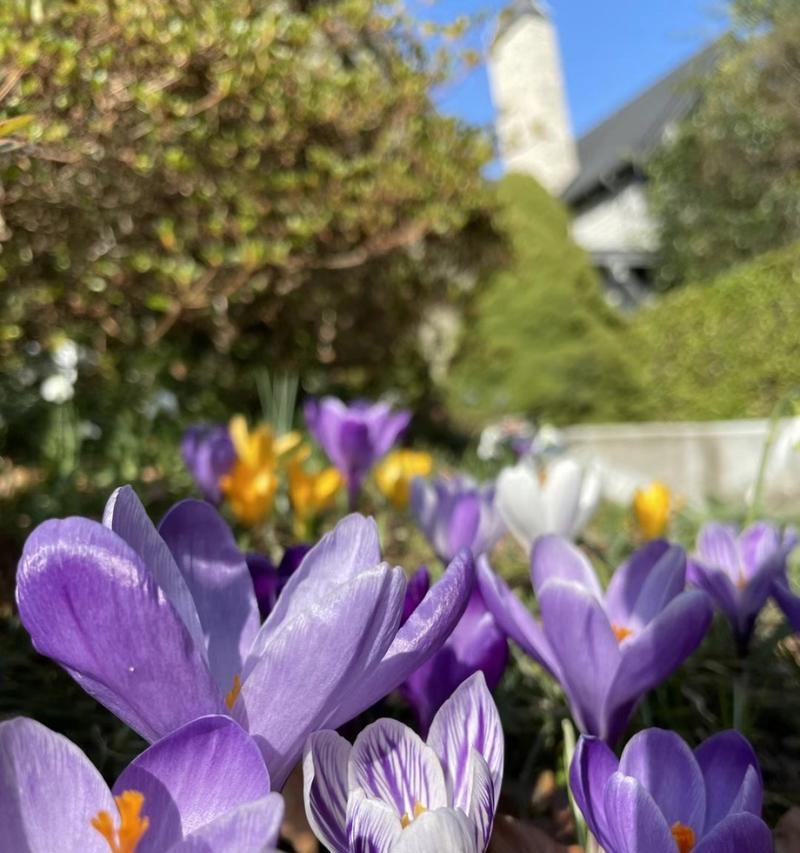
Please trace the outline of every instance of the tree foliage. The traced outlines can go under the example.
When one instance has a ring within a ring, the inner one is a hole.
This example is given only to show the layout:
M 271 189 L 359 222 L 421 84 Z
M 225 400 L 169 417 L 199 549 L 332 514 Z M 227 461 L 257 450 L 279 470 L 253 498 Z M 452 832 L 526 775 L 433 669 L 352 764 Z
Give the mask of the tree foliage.
M 124 0 L 11 0 L 0 4 L 0 119 L 32 114 L 34 122 L 0 145 L 0 280 L 0 351 L 6 412 L 27 394 L 18 382 L 28 353 L 67 333 L 91 354 L 82 367 L 97 379 L 84 402 L 98 418 L 121 398 L 129 405 L 159 386 L 171 387 L 195 410 L 238 397 L 255 367 L 285 367 L 368 392 L 391 383 L 417 394 L 425 373 L 417 345 L 416 327 L 430 303 L 453 297 L 449 282 L 455 273 L 472 275 L 492 241 L 481 169 L 490 153 L 484 137 L 435 111 L 429 93 L 448 73 L 396 8 L 373 0 L 225 0 Z
M 800 5 L 794 0 L 737 0 L 732 5 L 735 27 L 720 43 L 718 62 L 700 85 L 702 95 L 698 107 L 678 129 L 675 137 L 650 164 L 652 196 L 656 213 L 662 224 L 663 260 L 660 276 L 665 287 L 685 281 L 707 279 L 736 263 L 800 238 Z
M 479 296 L 464 331 L 461 352 L 453 369 L 451 401 L 454 410 L 473 424 L 513 411 L 559 423 L 632 417 L 637 399 L 636 371 L 625 352 L 625 321 L 604 302 L 601 286 L 585 254 L 570 240 L 568 212 L 533 179 L 522 175 L 507 175 L 498 185 L 498 226 L 507 237 L 511 250 L 505 268 L 491 275 Z
M 780 400 L 800 387 L 800 340 L 796 332 L 800 324 L 800 244 L 767 254 L 734 269 L 708 283 L 680 288 L 664 296 L 657 304 L 636 316 L 630 331 L 629 353 L 643 368 L 643 409 L 648 420 L 706 420 L 769 416 Z

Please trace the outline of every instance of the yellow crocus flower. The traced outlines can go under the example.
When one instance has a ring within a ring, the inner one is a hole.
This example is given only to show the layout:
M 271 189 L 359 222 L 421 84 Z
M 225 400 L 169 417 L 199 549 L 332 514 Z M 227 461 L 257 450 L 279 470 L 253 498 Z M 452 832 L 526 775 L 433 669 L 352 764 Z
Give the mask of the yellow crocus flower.
M 281 458 L 300 442 L 300 435 L 292 431 L 276 439 L 269 424 L 262 424 L 251 431 L 244 416 L 238 415 L 232 418 L 229 425 L 229 431 L 237 456 L 237 460 L 231 471 L 220 479 L 220 487 L 237 519 L 246 525 L 256 525 L 271 513 L 278 484 L 278 466 Z
M 398 510 L 407 506 L 410 496 L 410 485 L 413 478 L 419 476 L 427 476 L 431 473 L 433 466 L 433 459 L 431 455 L 425 452 L 406 449 L 397 449 L 388 454 L 376 467 L 375 476 L 377 484 L 380 490 Z
M 663 534 L 667 526 L 673 507 L 673 498 L 671 490 L 662 482 L 654 481 L 645 488 L 636 490 L 633 503 L 634 511 L 638 527 L 646 540 L 655 539 Z
M 311 452 L 309 446 L 303 446 L 290 460 L 287 467 L 290 500 L 294 511 L 296 535 L 305 536 L 307 521 L 330 506 L 343 483 L 342 474 L 335 468 L 329 467 L 318 473 L 312 473 L 305 470 L 303 463 L 307 461 Z

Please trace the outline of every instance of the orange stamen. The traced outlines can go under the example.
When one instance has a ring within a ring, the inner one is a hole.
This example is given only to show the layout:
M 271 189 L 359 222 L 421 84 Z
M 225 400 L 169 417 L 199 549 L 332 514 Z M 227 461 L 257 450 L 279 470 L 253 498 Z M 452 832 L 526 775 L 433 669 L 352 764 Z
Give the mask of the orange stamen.
M 118 809 L 120 821 L 119 829 L 115 828 L 113 819 L 109 812 L 102 810 L 91 820 L 91 824 L 104 838 L 109 846 L 111 853 L 134 853 L 139 842 L 149 826 L 149 818 L 140 816 L 144 800 L 144 795 L 137 791 L 127 790 L 114 798 Z
M 689 853 L 694 849 L 696 842 L 696 837 L 694 831 L 689 827 L 677 821 L 671 828 L 671 832 L 676 844 L 679 853 Z
M 736 586 L 740 591 L 744 590 L 747 585 L 747 579 L 744 574 L 744 573 L 740 571 L 739 576 L 736 582 Z
M 233 680 L 233 685 L 230 691 L 225 695 L 225 703 L 228 710 L 232 710 L 240 694 L 242 686 L 240 676 L 235 673 Z
M 628 637 L 634 634 L 632 630 L 624 626 L 620 625 L 616 623 L 612 623 L 611 627 L 619 644 Z
M 413 807 L 413 818 L 416 819 L 428 809 L 420 802 L 416 801 Z M 412 818 L 405 812 L 401 818 L 401 825 L 403 829 L 407 828 L 412 821 Z

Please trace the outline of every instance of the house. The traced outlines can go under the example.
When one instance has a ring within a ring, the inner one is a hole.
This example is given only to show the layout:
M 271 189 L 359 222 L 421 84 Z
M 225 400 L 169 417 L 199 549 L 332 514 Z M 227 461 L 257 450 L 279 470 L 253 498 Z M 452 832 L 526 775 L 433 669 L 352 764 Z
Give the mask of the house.
M 529 173 L 567 204 L 573 215 L 573 238 L 589 253 L 602 278 L 608 300 L 624 310 L 633 308 L 646 298 L 658 258 L 658 231 L 647 201 L 645 166 L 649 157 L 696 104 L 699 93 L 694 83 L 713 61 L 716 46 L 711 45 L 665 76 L 577 140 L 572 133 L 555 26 L 543 5 L 536 0 L 515 0 L 501 15 L 489 54 L 488 71 L 496 114 L 496 129 L 505 171 Z

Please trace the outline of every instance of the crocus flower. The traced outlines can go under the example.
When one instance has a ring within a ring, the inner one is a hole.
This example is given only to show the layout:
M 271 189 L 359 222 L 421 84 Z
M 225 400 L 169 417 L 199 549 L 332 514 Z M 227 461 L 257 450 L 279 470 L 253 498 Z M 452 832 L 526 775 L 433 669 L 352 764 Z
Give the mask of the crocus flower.
M 229 432 L 235 448 L 237 460 L 230 472 L 221 478 L 220 487 L 237 519 L 247 525 L 256 525 L 271 513 L 278 484 L 278 465 L 281 457 L 296 447 L 300 440 L 299 434 L 291 432 L 275 439 L 270 425 L 264 424 L 251 431 L 244 417 L 236 416 L 230 421 Z
M 506 636 L 484 604 L 480 590 L 475 586 L 466 609 L 452 633 L 440 650 L 409 677 L 400 688 L 401 693 L 414 710 L 419 729 L 423 733 L 427 732 L 433 718 L 443 703 L 461 683 L 478 671 L 482 672 L 490 690 L 494 690 L 504 673 L 508 660 L 508 645 Z M 410 580 L 406 595 L 406 611 L 410 616 L 415 606 L 414 601 L 420 601 L 428 591 L 429 572 L 423 566 Z
M 336 468 L 330 467 L 316 473 L 306 471 L 303 465 L 310 455 L 310 449 L 306 446 L 293 456 L 287 467 L 289 495 L 294 514 L 295 535 L 302 537 L 306 535 L 308 521 L 329 507 L 334 500 L 342 485 L 342 476 Z
M 183 459 L 197 486 L 205 499 L 217 505 L 221 500 L 220 479 L 231 471 L 236 461 L 236 452 L 227 426 L 222 424 L 203 424 L 188 427 L 184 432 L 181 443 L 181 451 Z
M 343 520 L 311 550 L 286 584 L 267 620 L 261 625 L 249 570 L 225 522 L 208 502 L 185 501 L 170 509 L 157 531 L 130 487 L 115 491 L 106 508 L 103 525 L 81 517 L 43 522 L 28 538 L 17 573 L 17 599 L 20 616 L 38 651 L 62 664 L 87 691 L 145 738 L 153 742 L 196 717 L 211 713 L 228 713 L 254 736 L 266 760 L 274 786 L 279 788 L 300 756 L 306 736 L 313 730 L 341 725 L 390 692 L 442 645 L 465 609 L 475 576 L 470 555 L 465 551 L 450 566 L 409 620 L 399 630 L 406 585 L 404 571 L 381 562 L 376 523 L 355 514 Z
M 321 731 L 309 736 L 304 759 L 304 790 L 307 816 L 314 833 L 332 853 L 483 853 L 488 845 L 502 781 L 504 755 L 503 736 L 498 714 L 481 674 L 463 683 L 437 713 L 425 743 L 410 729 L 395 720 L 382 719 L 362 730 L 352 746 L 334 731 Z
M 531 557 L 532 581 L 542 616 L 538 622 L 483 560 L 479 566 L 479 581 L 484 600 L 502 629 L 562 685 L 580 731 L 614 743 L 624 731 L 642 697 L 674 671 L 701 642 L 712 620 L 712 608 L 707 596 L 699 590 L 685 591 L 686 559 L 683 549 L 658 539 L 643 547 L 617 569 L 605 594 L 588 559 L 570 542 L 555 536 L 542 536 L 534 545 Z
M 589 828 L 606 853 L 731 853 L 773 853 L 771 834 L 761 817 L 763 786 L 757 759 L 748 741 L 735 731 L 722 732 L 706 740 L 693 752 L 677 734 L 659 729 L 648 729 L 633 736 L 618 760 L 606 744 L 597 739 L 581 737 L 570 770 L 570 788 Z
M 289 578 L 300 565 L 306 554 L 310 551 L 312 546 L 307 544 L 299 544 L 286 548 L 277 567 L 266 555 L 251 552 L 246 555 L 246 562 L 249 570 L 262 619 L 266 618 L 273 609 L 282 590 Z
M 437 477 L 432 480 L 414 479 L 411 486 L 411 508 L 415 520 L 440 559 L 447 563 L 461 548 L 468 547 L 476 557 L 490 550 L 504 533 L 504 526 L 496 507 L 494 485 L 479 486 L 468 477 L 458 476 L 453 478 Z
M 411 485 L 411 481 L 416 477 L 426 477 L 431 473 L 433 466 L 433 458 L 429 453 L 407 449 L 397 449 L 388 454 L 376 467 L 375 477 L 378 487 L 396 509 L 403 509 L 409 504 Z
M 638 527 L 644 539 L 648 540 L 657 538 L 663 535 L 667 527 L 673 506 L 672 492 L 663 482 L 655 481 L 644 488 L 635 491 L 633 502 L 634 513 Z
M 268 772 L 256 744 L 235 722 L 226 717 L 208 716 L 192 721 L 150 747 L 126 767 L 111 790 L 83 752 L 67 738 L 30 719 L 18 718 L 0 722 L 0 852 L 7 853 L 52 853 L 59 850 L 92 853 L 185 853 L 192 851 L 259 853 L 276 845 L 283 813 L 281 795 L 271 792 Z
M 525 462 L 503 470 L 497 479 L 497 507 L 505 523 L 527 554 L 536 538 L 545 534 L 556 534 L 571 539 L 577 537 L 595 512 L 600 496 L 600 485 L 598 477 L 592 471 L 584 470 L 574 460 L 563 459 L 555 462 L 540 473 L 531 463 Z
M 690 582 L 703 589 L 710 595 L 731 624 L 740 654 L 745 654 L 752 635 L 757 617 L 770 595 L 775 594 L 779 602 L 789 603 L 783 596 L 787 558 L 797 541 L 794 531 L 788 531 L 782 536 L 777 528 L 766 522 L 755 523 L 740 533 L 731 525 L 712 522 L 705 525 L 698 535 L 696 553 L 690 561 L 688 577 Z
M 347 405 L 335 397 L 306 400 L 304 410 L 307 426 L 334 465 L 339 469 L 346 481 L 351 510 L 357 506 L 362 483 L 374 463 L 388 452 L 408 425 L 412 414 L 406 410 L 393 410 L 389 404 L 381 402 L 375 403 L 359 401 Z

